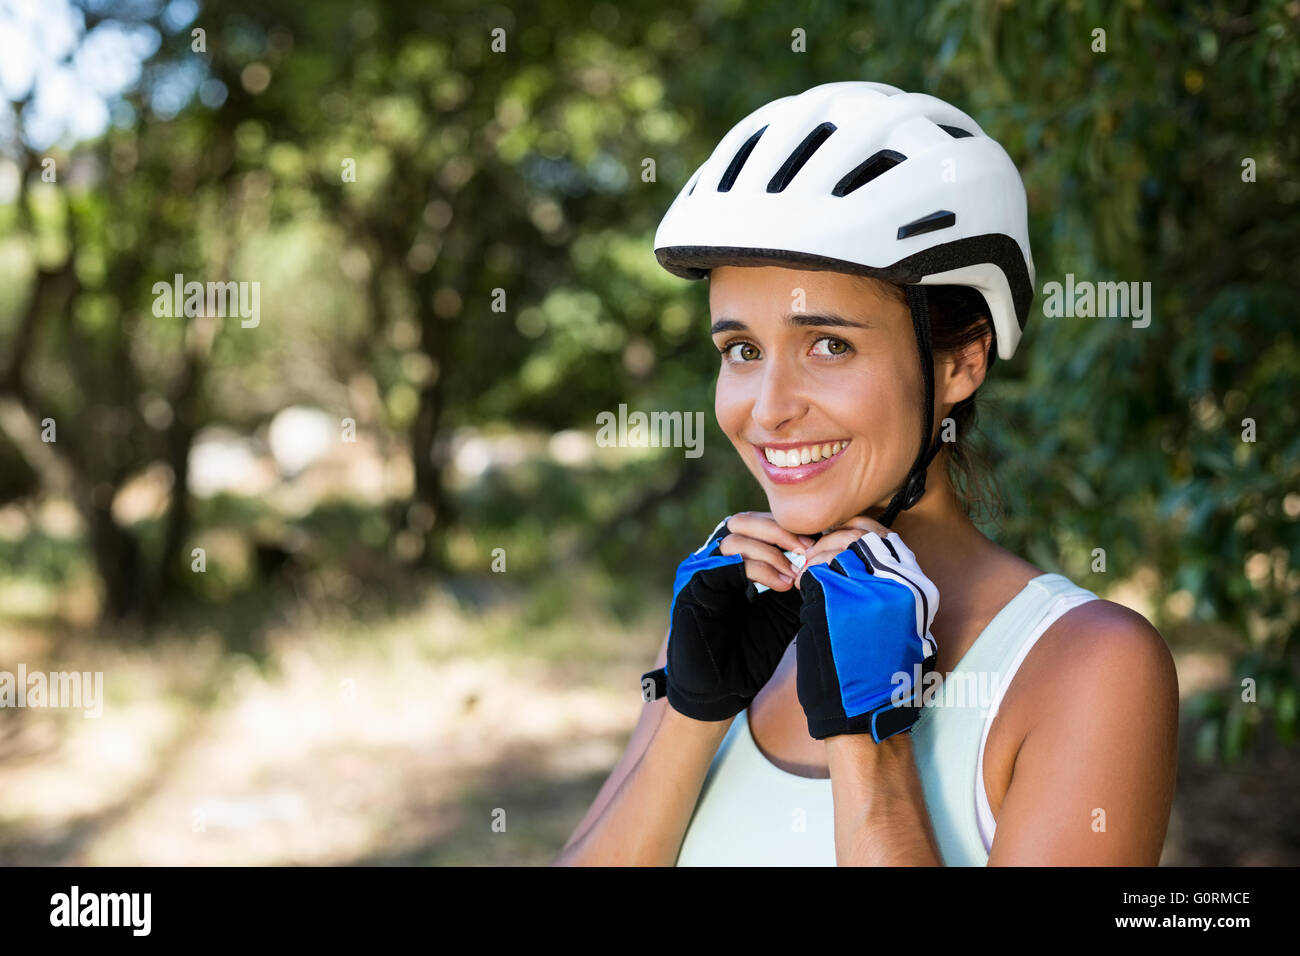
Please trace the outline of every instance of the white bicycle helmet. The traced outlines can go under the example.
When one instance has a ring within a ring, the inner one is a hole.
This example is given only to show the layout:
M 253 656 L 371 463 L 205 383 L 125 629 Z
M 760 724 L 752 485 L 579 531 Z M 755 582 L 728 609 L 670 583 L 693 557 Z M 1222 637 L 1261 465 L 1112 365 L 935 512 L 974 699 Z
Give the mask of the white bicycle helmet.
M 1009 154 L 965 113 L 936 97 L 870 81 L 826 83 L 763 105 L 733 127 L 681 190 L 661 221 L 654 240 L 654 252 L 662 267 L 683 278 L 700 279 L 719 265 L 771 265 L 863 275 L 903 284 L 911 307 L 926 388 L 921 450 L 908 476 L 880 520 L 886 525 L 923 495 L 926 469 L 943 444 L 929 433 L 933 410 L 933 369 L 925 285 L 957 285 L 978 290 L 989 309 L 999 358 L 1010 359 L 1016 350 L 1034 295 L 1035 274 L 1029 245 L 1025 189 Z

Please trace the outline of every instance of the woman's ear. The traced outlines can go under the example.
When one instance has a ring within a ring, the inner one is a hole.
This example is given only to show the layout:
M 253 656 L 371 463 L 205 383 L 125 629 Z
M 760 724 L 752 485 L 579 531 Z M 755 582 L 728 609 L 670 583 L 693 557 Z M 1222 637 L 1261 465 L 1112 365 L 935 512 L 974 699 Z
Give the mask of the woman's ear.
M 990 351 L 993 346 L 993 332 L 987 325 L 979 338 L 958 350 L 947 354 L 940 359 L 939 377 L 936 400 L 939 405 L 954 405 L 973 394 L 983 382 L 988 370 Z

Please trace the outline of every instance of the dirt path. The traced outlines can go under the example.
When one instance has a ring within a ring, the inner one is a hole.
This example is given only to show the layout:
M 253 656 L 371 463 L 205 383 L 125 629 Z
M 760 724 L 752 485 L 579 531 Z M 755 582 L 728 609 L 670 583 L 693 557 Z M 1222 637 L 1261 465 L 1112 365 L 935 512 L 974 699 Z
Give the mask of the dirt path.
M 621 752 L 642 704 L 626 677 L 637 674 L 660 638 L 653 628 L 622 631 L 606 622 L 597 659 L 580 669 L 545 655 L 490 650 L 481 619 L 456 620 L 446 605 L 433 604 L 406 619 L 388 623 L 371 635 L 286 630 L 270 635 L 267 666 L 223 654 L 216 640 L 181 639 L 142 651 L 77 641 L 55 649 L 43 635 L 27 632 L 0 637 L 0 660 L 26 660 L 28 668 L 59 669 L 60 660 L 105 673 L 106 702 L 101 718 L 50 709 L 5 712 L 0 722 L 0 865 L 103 865 L 286 864 L 543 865 L 553 860 Z M 1185 752 L 1163 864 L 1183 865 L 1294 865 L 1300 861 L 1300 819 L 1294 809 L 1300 774 L 1296 752 L 1271 744 L 1245 765 L 1231 770 L 1196 766 Z M 1215 662 L 1192 655 L 1178 662 L 1185 691 L 1219 670 Z

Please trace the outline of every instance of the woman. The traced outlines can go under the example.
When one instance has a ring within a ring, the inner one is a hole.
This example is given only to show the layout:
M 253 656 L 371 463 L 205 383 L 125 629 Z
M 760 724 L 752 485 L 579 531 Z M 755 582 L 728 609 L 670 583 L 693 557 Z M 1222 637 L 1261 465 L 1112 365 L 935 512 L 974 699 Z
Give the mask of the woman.
M 767 496 L 770 511 L 730 514 L 677 570 L 668 634 L 645 684 L 648 700 L 626 750 L 558 859 L 557 864 L 1156 865 L 1168 824 L 1176 766 L 1178 695 L 1173 661 L 1160 635 L 1143 617 L 1005 551 L 978 531 L 953 483 L 978 390 L 994 358 L 1013 355 L 1034 296 L 1024 188 L 1009 156 L 964 113 L 935 98 L 873 82 L 830 83 L 765 105 L 732 129 L 675 200 L 655 236 L 656 255 L 668 270 L 690 279 L 708 275 L 713 344 L 721 354 L 715 409 L 718 421 Z

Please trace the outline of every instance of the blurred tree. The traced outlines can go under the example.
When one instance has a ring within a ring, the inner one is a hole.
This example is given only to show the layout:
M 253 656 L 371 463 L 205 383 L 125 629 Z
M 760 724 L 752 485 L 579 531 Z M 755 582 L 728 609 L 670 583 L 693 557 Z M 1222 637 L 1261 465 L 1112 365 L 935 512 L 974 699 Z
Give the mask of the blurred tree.
M 2 148 L 22 165 L 22 188 L 0 223 L 27 261 L 17 305 L 0 296 L 0 431 L 47 487 L 67 489 L 87 519 L 111 614 L 158 606 L 183 571 L 188 449 L 199 426 L 224 422 L 247 432 L 293 401 L 316 404 L 410 447 L 414 497 L 394 511 L 393 525 L 423 534 L 427 562 L 446 567 L 448 532 L 468 524 L 552 540 L 562 519 L 588 531 L 580 545 L 644 592 L 643 568 L 666 564 L 725 508 L 762 507 L 749 475 L 711 424 L 707 460 L 668 455 L 615 472 L 578 468 L 541 473 L 510 488 L 487 479 L 459 499 L 447 489 L 450 437 L 459 426 L 591 430 L 597 411 L 629 406 L 709 411 L 717 356 L 706 344 L 707 288 L 666 275 L 652 257 L 652 230 L 680 187 L 734 121 L 770 99 L 834 80 L 871 78 L 955 101 L 1009 150 L 1027 182 L 1038 280 L 1151 281 L 1152 320 L 1047 318 L 1038 298 L 1022 351 L 992 376 L 990 434 L 1007 513 L 989 532 L 1036 563 L 1104 591 L 1109 580 L 1142 578 L 1157 597 L 1157 625 L 1216 625 L 1231 635 L 1241 677 L 1257 678 L 1260 705 L 1242 706 L 1236 686 L 1196 702 L 1205 752 L 1238 753 L 1267 719 L 1286 735 L 1296 730 L 1300 457 L 1294 312 L 1300 3 L 965 3 L 784 6 L 720 1 L 641 8 L 552 0 L 519 10 L 504 5 L 213 0 L 181 27 L 143 5 L 85 6 L 89 32 L 114 18 L 153 28 L 162 41 L 126 100 L 135 116 L 60 163 L 92 162 L 100 173 L 88 189 L 39 182 L 39 154 L 23 141 L 24 102 Z M 263 280 L 266 317 L 256 331 L 206 317 L 158 320 L 149 311 L 151 283 L 172 275 Z M 157 541 L 115 521 L 110 503 L 124 481 L 154 460 L 170 464 L 176 493 Z M 33 431 L 47 415 L 59 420 L 59 443 L 44 448 Z M 190 26 L 206 30 L 205 52 L 191 50 Z M 1091 570 L 1093 549 L 1107 550 L 1106 574 Z

